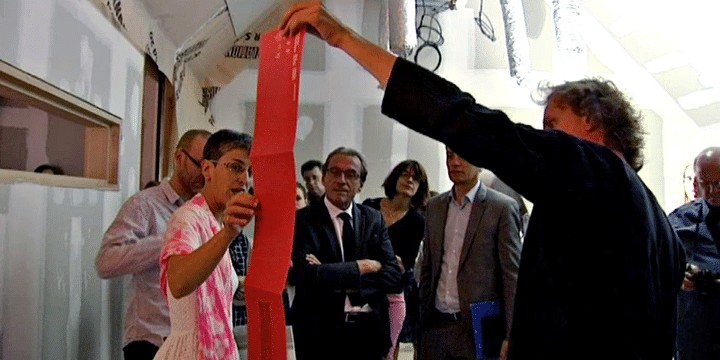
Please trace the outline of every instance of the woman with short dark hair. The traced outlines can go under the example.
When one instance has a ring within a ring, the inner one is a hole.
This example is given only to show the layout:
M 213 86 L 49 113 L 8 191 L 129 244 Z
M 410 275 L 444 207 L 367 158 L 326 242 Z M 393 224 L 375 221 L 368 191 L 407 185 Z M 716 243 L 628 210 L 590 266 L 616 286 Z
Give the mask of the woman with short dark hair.
M 238 349 L 234 339 L 231 313 L 233 296 L 237 287 L 242 286 L 232 265 L 228 247 L 253 216 L 258 201 L 247 192 L 250 175 L 250 155 L 252 136 L 229 130 L 221 130 L 209 137 L 203 151 L 202 171 L 205 181 L 203 189 L 174 213 L 169 221 L 160 258 L 160 284 L 168 299 L 171 332 L 157 353 L 155 359 L 238 359 Z

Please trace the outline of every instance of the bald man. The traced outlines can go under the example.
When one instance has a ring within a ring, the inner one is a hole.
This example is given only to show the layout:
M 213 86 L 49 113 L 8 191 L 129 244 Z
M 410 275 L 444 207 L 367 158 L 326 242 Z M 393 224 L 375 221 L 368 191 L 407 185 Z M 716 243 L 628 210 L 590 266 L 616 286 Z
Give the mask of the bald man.
M 718 249 L 718 241 L 720 241 L 720 147 L 711 147 L 704 150 L 695 158 L 694 165 L 695 174 L 694 185 L 699 199 L 678 208 L 669 215 L 669 219 L 685 246 L 688 262 L 692 268 L 686 275 L 682 291 L 679 295 L 678 344 L 679 360 L 698 359 L 720 359 L 720 288 L 716 283 L 700 284 L 695 276 L 701 270 L 708 270 L 716 273 L 720 272 L 720 257 Z

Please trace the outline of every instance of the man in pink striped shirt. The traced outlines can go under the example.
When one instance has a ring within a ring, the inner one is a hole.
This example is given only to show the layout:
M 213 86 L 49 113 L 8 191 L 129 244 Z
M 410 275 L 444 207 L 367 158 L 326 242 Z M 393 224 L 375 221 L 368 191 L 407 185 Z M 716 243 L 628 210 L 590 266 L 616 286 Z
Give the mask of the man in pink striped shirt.
M 201 190 L 204 184 L 199 161 L 202 157 L 204 147 L 210 133 L 204 130 L 189 130 L 179 139 L 174 156 L 174 172 L 169 180 L 164 180 L 157 186 L 146 189 L 134 195 L 127 200 L 106 232 L 95 261 L 96 269 L 101 278 L 107 279 L 125 275 L 130 275 L 125 284 L 125 304 L 127 309 L 124 321 L 123 351 L 125 359 L 152 359 L 163 341 L 170 334 L 170 324 L 167 302 L 159 285 L 159 258 L 168 219 L 175 210 Z

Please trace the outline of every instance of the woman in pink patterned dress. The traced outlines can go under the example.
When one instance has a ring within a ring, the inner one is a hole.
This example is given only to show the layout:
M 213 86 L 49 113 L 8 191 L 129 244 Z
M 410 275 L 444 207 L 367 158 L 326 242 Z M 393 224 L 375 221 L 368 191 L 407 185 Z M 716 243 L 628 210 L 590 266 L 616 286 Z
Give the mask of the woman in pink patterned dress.
M 228 254 L 228 246 L 252 217 L 258 200 L 246 192 L 250 166 L 249 156 L 252 140 L 251 136 L 228 130 L 220 130 L 209 138 L 203 152 L 201 167 L 205 180 L 205 185 L 201 192 L 175 212 L 169 222 L 160 258 L 161 272 L 161 287 L 166 293 L 169 305 L 171 324 L 171 332 L 154 359 L 238 359 L 237 347 L 233 336 L 231 320 L 232 297 L 239 283 Z

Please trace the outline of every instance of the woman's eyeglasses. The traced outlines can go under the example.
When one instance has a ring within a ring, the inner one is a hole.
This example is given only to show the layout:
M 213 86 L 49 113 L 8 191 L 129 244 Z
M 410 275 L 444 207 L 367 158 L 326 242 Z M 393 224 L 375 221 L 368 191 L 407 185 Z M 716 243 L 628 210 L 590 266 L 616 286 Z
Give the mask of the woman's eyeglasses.
M 225 162 L 221 163 L 223 165 L 231 171 L 231 172 L 234 176 L 238 176 L 247 171 L 249 172 L 249 170 L 245 165 L 240 163 L 241 162 L 232 161 L 234 162 Z M 209 160 L 218 166 L 219 162 L 217 160 Z

